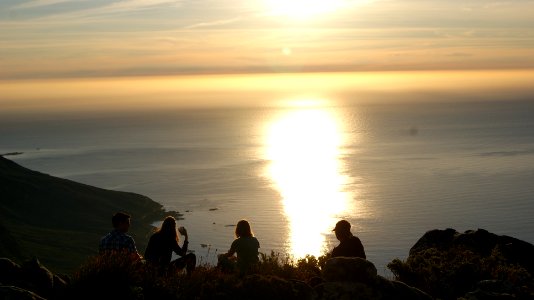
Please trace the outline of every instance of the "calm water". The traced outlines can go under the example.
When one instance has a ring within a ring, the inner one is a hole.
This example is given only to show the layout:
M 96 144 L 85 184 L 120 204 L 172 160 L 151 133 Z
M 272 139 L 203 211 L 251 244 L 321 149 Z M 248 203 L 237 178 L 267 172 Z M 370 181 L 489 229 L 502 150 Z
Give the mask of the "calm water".
M 273 250 L 300 256 L 308 253 L 317 255 L 332 248 L 337 242 L 331 230 L 338 219 L 345 218 L 353 224 L 353 231 L 363 242 L 369 259 L 384 273 L 385 265 L 396 257 L 405 258 L 410 248 L 424 232 L 431 229 L 451 227 L 460 230 L 481 228 L 534 242 L 534 102 L 481 102 L 477 103 L 409 104 L 303 105 L 287 108 L 270 108 L 155 111 L 140 113 L 88 114 L 45 116 L 13 116 L 0 120 L 0 152 L 25 151 L 23 155 L 9 157 L 24 166 L 50 174 L 105 188 L 142 193 L 171 209 L 183 212 L 185 219 L 180 223 L 189 229 L 192 249 L 206 261 L 213 261 L 216 252 L 226 251 L 233 238 L 233 225 L 241 218 L 249 219 L 265 253 Z

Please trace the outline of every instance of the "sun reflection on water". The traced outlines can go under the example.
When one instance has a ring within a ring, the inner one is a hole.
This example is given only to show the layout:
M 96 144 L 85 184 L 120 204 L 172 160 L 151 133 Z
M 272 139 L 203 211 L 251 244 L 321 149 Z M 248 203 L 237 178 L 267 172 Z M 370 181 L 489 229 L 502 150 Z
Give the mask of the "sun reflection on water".
M 268 127 L 266 154 L 271 163 L 269 167 L 269 175 L 274 182 L 281 195 L 285 212 L 289 223 L 289 251 L 296 257 L 301 257 L 306 254 L 319 255 L 324 252 L 326 245 L 326 234 L 331 234 L 331 229 L 336 220 L 335 218 L 347 210 L 349 200 L 351 196 L 347 191 L 342 190 L 348 179 L 341 172 L 340 148 L 343 144 L 343 137 L 341 127 L 332 111 L 316 107 L 300 108 L 287 111 Z

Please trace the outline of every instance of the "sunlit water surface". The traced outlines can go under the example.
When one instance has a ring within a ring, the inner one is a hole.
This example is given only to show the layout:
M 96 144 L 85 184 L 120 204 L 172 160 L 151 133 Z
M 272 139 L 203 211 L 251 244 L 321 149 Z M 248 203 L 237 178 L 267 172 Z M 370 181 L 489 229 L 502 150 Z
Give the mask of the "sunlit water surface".
M 24 151 L 23 155 L 10 157 L 26 167 L 100 187 L 141 193 L 185 215 L 180 224 L 188 227 L 192 248 L 204 262 L 214 262 L 216 254 L 227 250 L 233 238 L 234 224 L 243 217 L 250 221 L 264 253 L 272 250 L 298 257 L 308 254 L 318 255 L 332 249 L 337 243 L 331 231 L 337 220 L 345 218 L 353 224 L 352 231 L 362 239 L 369 259 L 383 272 L 387 263 L 397 257 L 406 257 L 410 248 L 424 232 L 431 229 L 452 227 L 461 230 L 481 228 L 534 242 L 534 163 L 534 102 L 515 102 L 419 104 L 336 105 L 325 100 L 279 108 L 188 110 L 117 113 L 110 115 L 89 114 L 80 116 L 7 118 L 0 122 L 1 152 Z

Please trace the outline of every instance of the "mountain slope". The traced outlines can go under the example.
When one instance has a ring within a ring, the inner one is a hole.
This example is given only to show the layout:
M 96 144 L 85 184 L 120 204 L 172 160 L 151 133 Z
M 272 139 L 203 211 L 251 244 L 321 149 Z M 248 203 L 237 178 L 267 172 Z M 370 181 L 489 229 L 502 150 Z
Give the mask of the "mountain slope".
M 117 211 L 126 211 L 132 215 L 131 235 L 135 238 L 140 253 L 144 250 L 151 228 L 150 223 L 159 219 L 166 213 L 160 205 L 149 198 L 138 194 L 107 190 L 55 177 L 30 170 L 0 156 L 0 245 L 0 255 L 19 259 L 32 256 L 36 256 L 55 271 L 68 272 L 75 268 L 89 256 L 96 253 L 100 237 L 111 230 L 111 216 Z

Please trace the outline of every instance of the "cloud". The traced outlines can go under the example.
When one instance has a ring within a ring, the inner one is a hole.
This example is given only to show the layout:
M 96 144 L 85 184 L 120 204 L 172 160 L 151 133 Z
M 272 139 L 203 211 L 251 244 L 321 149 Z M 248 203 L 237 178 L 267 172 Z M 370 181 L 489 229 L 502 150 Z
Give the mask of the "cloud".
M 55 5 L 63 3 L 71 2 L 75 2 L 76 1 L 70 0 L 36 0 L 24 3 L 13 6 L 12 9 L 23 9 L 34 8 L 38 8 L 46 6 Z M 76 2 L 81 2 L 79 0 Z M 80 0 L 83 1 L 85 0 Z
M 241 21 L 245 19 L 244 17 L 236 17 L 234 18 L 226 19 L 207 22 L 203 22 L 190 25 L 186 26 L 185 29 L 192 29 L 209 27 L 213 27 L 235 23 Z
M 177 8 L 184 2 L 181 0 L 116 0 L 112 1 L 70 0 L 36 0 L 11 7 L 14 11 L 26 9 L 32 9 L 32 13 L 24 18 L 28 24 L 35 22 L 39 23 L 48 22 L 55 24 L 62 23 L 66 26 L 73 22 L 90 19 L 98 19 L 102 22 L 106 22 L 111 23 L 119 21 L 131 21 L 127 15 L 133 12 L 158 8 Z M 54 6 L 53 10 L 45 8 L 50 6 Z M 159 18 L 161 22 L 166 18 Z M 117 19 L 117 15 L 122 16 Z

